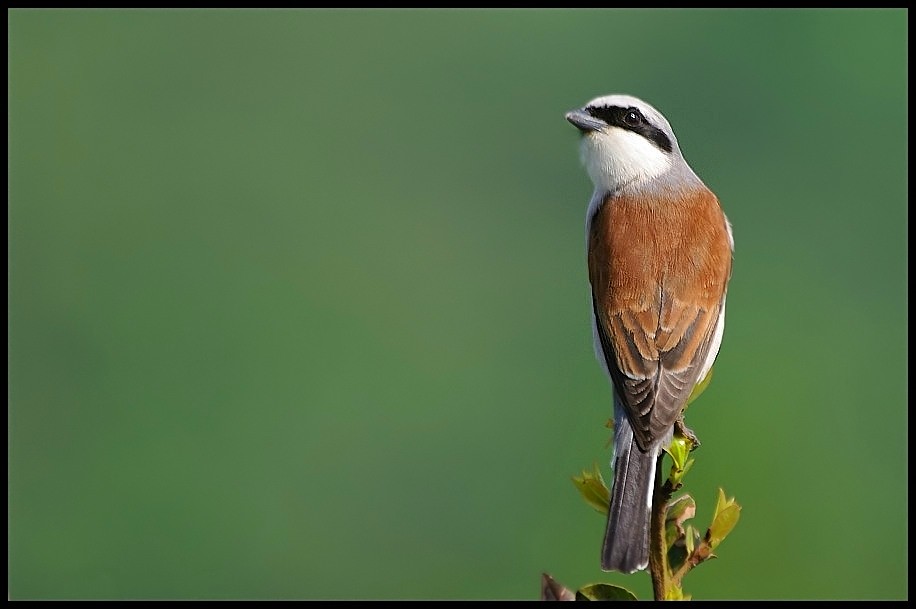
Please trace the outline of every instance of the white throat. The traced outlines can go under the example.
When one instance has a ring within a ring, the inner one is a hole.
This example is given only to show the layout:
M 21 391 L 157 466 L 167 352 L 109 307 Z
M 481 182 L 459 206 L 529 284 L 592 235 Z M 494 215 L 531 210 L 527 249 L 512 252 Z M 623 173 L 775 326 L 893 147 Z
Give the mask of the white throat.
M 611 126 L 605 130 L 591 132 L 582 137 L 581 150 L 582 161 L 596 189 L 614 192 L 626 185 L 650 180 L 664 173 L 671 165 L 671 157 L 662 151 L 642 136 L 631 131 Z

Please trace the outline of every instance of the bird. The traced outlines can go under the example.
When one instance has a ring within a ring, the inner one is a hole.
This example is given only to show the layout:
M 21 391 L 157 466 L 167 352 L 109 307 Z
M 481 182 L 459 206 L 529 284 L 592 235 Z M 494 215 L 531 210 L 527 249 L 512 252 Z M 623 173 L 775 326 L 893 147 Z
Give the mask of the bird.
M 579 130 L 581 161 L 594 186 L 586 217 L 587 268 L 591 292 L 593 337 L 596 357 L 611 381 L 614 407 L 613 479 L 601 559 L 602 570 L 634 573 L 648 566 L 650 521 L 657 463 L 672 440 L 675 424 L 683 424 L 683 410 L 694 386 L 705 378 L 718 355 L 724 332 L 727 286 L 732 274 L 734 243 L 732 229 L 716 195 L 687 164 L 668 120 L 650 104 L 630 94 L 603 95 L 565 114 L 565 119 Z

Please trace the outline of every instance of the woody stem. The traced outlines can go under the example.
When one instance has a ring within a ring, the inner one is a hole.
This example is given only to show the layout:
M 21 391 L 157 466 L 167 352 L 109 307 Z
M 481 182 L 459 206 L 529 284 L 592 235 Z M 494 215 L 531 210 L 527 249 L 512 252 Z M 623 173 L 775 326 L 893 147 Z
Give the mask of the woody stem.
M 650 524 L 649 568 L 653 586 L 654 600 L 662 600 L 666 599 L 673 583 L 668 562 L 665 525 L 667 509 L 673 490 L 670 484 L 662 472 L 662 465 L 664 452 L 662 452 L 656 465 L 656 478 Z

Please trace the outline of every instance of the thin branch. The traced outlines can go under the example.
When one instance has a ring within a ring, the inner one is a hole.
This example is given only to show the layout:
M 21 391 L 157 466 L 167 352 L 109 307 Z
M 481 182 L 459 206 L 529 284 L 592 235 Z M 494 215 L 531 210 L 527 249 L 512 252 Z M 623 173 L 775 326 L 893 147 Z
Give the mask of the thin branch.
M 653 500 L 650 529 L 649 568 L 653 586 L 654 600 L 666 600 L 672 583 L 668 559 L 666 536 L 666 520 L 669 502 L 674 490 L 669 482 L 662 472 L 662 465 L 664 452 L 662 452 L 656 465 L 656 489 Z M 662 484 L 663 476 L 666 480 Z

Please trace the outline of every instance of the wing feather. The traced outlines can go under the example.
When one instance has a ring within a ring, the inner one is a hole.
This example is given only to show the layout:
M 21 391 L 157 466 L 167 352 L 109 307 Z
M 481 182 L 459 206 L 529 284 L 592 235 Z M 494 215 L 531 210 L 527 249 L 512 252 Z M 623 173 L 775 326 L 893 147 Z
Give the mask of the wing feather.
M 697 195 L 658 206 L 647 214 L 644 201 L 607 197 L 591 220 L 589 230 L 589 269 L 597 338 L 611 377 L 639 445 L 644 451 L 673 425 L 695 385 L 712 347 L 719 348 L 713 337 L 724 309 L 725 292 L 731 264 L 731 247 L 725 218 L 713 194 L 707 190 Z

